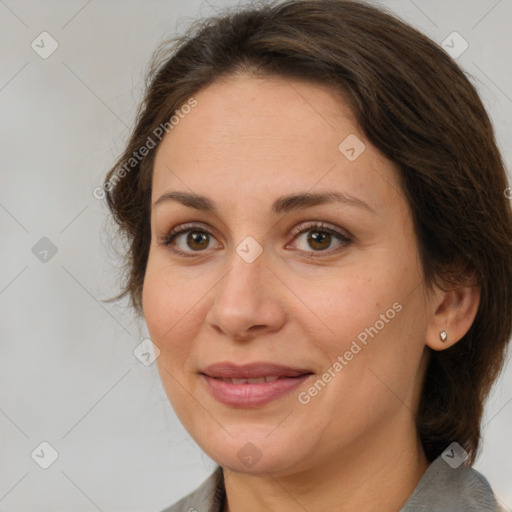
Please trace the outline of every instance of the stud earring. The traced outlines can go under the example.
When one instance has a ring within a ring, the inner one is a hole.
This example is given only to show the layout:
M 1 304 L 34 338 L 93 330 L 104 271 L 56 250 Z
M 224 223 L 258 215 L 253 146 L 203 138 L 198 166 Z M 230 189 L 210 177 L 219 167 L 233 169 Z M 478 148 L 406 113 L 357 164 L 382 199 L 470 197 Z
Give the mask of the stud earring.
M 447 337 L 447 332 L 445 331 L 441 331 L 440 334 L 440 338 L 442 342 L 446 341 Z

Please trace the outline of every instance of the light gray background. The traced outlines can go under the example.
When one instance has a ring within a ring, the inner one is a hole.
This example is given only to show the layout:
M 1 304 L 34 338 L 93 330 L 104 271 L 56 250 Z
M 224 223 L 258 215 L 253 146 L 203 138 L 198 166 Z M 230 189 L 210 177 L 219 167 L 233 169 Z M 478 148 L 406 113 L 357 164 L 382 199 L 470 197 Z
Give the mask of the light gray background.
M 148 333 L 123 304 L 103 304 L 100 300 L 114 294 L 119 277 L 117 256 L 108 243 L 105 205 L 91 194 L 123 147 L 139 101 L 149 58 L 160 41 L 181 31 L 194 19 L 214 13 L 216 9 L 239 2 L 210 0 L 90 1 L 0 0 L 0 139 L 1 143 L 0 220 L 0 511 L 158 511 L 198 486 L 210 473 L 214 465 L 193 442 L 175 416 L 162 389 L 155 365 L 144 367 L 131 352 Z M 512 0 L 386 0 L 381 2 L 439 43 L 455 30 L 469 42 L 469 49 L 456 60 L 473 76 L 494 122 L 500 146 L 510 169 L 512 132 Z M 488 478 L 505 507 L 512 508 L 512 369 L 510 363 L 491 395 L 486 411 L 483 450 L 476 467 Z M 31 43 L 42 31 L 48 31 L 60 46 L 48 59 L 42 59 L 31 47 Z M 30 454 L 45 440 L 57 450 L 59 457 L 47 470 L 38 467 Z M 36 258 L 31 249 L 42 237 L 48 237 L 59 251 L 45 263 Z

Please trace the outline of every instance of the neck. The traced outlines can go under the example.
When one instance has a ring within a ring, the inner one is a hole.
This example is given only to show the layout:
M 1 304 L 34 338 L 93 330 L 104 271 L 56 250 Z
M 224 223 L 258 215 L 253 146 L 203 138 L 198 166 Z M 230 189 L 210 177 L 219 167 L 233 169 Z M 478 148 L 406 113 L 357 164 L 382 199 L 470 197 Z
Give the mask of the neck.
M 362 439 L 339 451 L 332 451 L 323 463 L 299 471 L 276 474 L 255 475 L 224 471 L 224 480 L 226 491 L 226 502 L 223 512 L 290 512 L 300 510 L 335 510 L 339 512 L 357 511 L 364 512 L 395 512 L 403 506 L 412 493 L 428 467 L 429 463 L 416 436 L 414 425 L 407 421 L 406 428 L 398 429 L 396 423 L 385 429 L 376 428 Z

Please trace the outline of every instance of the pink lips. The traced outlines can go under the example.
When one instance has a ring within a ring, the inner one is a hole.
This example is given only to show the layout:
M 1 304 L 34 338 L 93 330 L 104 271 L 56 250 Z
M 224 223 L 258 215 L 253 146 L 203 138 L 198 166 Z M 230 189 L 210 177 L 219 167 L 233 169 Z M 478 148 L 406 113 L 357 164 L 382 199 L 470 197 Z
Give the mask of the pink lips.
M 213 364 L 204 369 L 201 374 L 213 396 L 219 401 L 227 405 L 238 407 L 257 407 L 268 403 L 290 392 L 301 384 L 313 374 L 309 369 L 296 368 L 270 363 L 254 363 L 240 366 L 227 362 Z M 264 382 L 237 382 L 237 379 L 257 379 Z M 235 379 L 234 383 L 231 379 Z

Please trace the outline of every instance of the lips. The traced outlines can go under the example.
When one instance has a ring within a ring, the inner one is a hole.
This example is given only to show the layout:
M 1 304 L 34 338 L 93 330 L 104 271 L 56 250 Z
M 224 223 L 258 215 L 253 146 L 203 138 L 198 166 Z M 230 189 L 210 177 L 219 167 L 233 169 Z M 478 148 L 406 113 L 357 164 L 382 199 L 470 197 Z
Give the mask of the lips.
M 298 387 L 312 375 L 311 371 L 307 369 L 278 365 L 271 363 L 255 363 L 244 365 L 237 365 L 230 363 L 217 363 L 207 367 L 200 373 L 213 397 L 223 404 L 235 407 L 256 407 L 264 405 L 289 393 Z
M 299 368 L 273 364 L 265 362 L 259 363 L 252 363 L 244 365 L 236 365 L 232 363 L 226 362 L 224 363 L 216 363 L 205 368 L 201 373 L 210 377 L 222 379 L 258 379 L 270 377 L 275 377 L 279 378 L 286 377 L 299 377 L 299 376 L 312 373 L 310 369 Z

